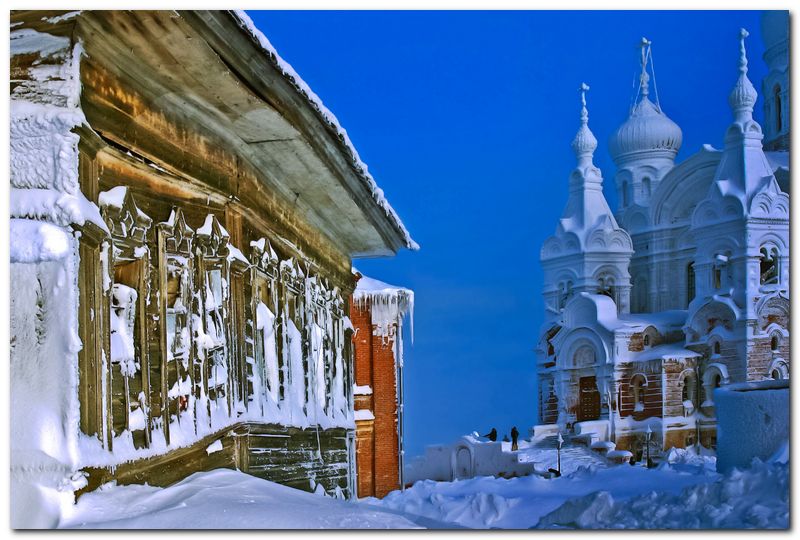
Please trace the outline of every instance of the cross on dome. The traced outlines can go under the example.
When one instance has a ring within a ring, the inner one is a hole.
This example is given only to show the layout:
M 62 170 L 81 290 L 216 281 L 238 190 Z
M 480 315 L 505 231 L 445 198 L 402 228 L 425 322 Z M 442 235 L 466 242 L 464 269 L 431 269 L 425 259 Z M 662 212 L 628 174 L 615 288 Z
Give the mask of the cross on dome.
M 591 131 L 588 126 L 588 111 L 586 103 L 586 92 L 591 88 L 585 83 L 581 83 L 579 90 L 581 94 L 581 102 L 582 106 L 580 115 L 581 125 L 572 143 L 572 147 L 579 161 L 580 166 L 592 163 L 593 152 L 597 147 L 597 140 Z
M 648 56 L 650 55 L 650 49 L 651 41 L 644 37 L 641 37 L 641 69 L 640 82 L 642 95 L 645 97 L 649 95 L 649 75 L 646 68 Z
M 754 106 L 757 99 L 757 92 L 747 76 L 748 69 L 747 52 L 746 54 L 745 40 L 749 34 L 746 29 L 741 28 L 739 33 L 740 47 L 740 53 L 738 65 L 739 71 L 739 77 L 729 97 L 729 103 L 734 113 L 735 121 L 742 124 L 752 121 L 752 115 Z
M 747 59 L 745 43 L 745 38 L 749 37 L 749 33 L 746 29 L 742 28 L 740 30 L 740 51 L 739 68 L 740 72 L 747 74 L 747 67 L 748 63 Z

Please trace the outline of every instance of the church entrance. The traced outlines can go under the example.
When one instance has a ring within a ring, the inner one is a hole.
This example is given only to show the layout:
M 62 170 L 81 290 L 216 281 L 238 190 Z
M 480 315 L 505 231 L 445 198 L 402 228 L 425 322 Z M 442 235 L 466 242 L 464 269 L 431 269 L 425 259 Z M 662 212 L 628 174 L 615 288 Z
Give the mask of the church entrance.
M 577 421 L 597 420 L 600 416 L 600 395 L 597 387 L 595 375 L 587 377 L 581 377 L 579 381 L 579 405 L 577 413 Z

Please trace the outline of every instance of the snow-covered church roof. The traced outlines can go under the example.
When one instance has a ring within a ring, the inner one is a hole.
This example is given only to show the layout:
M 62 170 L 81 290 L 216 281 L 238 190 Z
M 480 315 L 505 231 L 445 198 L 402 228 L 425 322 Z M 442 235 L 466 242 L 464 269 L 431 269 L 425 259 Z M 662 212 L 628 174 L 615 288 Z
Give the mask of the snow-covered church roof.
M 726 133 L 725 144 L 720 163 L 716 170 L 711 188 L 706 198 L 697 205 L 693 215 L 693 228 L 707 227 L 714 222 L 728 220 L 732 216 L 746 216 L 770 219 L 789 219 L 789 196 L 781 190 L 773 171 L 773 165 L 763 150 L 762 144 L 763 134 L 761 127 L 753 117 L 753 111 L 758 96 L 757 91 L 748 77 L 748 63 L 744 39 L 750 34 L 744 29 L 740 29 L 738 77 L 728 99 L 734 118 Z
M 581 124 L 571 144 L 577 160 L 576 167 L 570 175 L 569 186 L 569 196 L 555 234 L 546 240 L 542 249 L 543 260 L 579 251 L 613 251 L 623 253 L 632 252 L 632 245 L 629 234 L 619 226 L 603 194 L 602 186 L 603 180 L 601 171 L 593 162 L 593 155 L 598 143 L 588 124 L 589 117 L 585 93 L 590 89 L 584 82 L 581 86 Z

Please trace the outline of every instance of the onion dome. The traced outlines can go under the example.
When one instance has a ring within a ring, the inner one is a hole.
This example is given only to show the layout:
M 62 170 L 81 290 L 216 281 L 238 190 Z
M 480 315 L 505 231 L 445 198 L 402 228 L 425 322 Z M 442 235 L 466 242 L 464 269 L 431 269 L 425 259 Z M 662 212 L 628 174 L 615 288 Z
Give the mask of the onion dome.
M 649 75 L 646 68 L 648 58 L 652 58 L 650 52 L 650 42 L 643 38 L 642 43 L 642 71 L 640 77 L 641 98 L 632 108 L 628 118 L 616 131 L 612 136 L 609 143 L 612 158 L 616 161 L 631 154 L 645 153 L 665 153 L 670 157 L 674 158 L 680 148 L 682 141 L 682 132 L 679 126 L 663 113 L 656 97 L 656 104 L 649 99 Z

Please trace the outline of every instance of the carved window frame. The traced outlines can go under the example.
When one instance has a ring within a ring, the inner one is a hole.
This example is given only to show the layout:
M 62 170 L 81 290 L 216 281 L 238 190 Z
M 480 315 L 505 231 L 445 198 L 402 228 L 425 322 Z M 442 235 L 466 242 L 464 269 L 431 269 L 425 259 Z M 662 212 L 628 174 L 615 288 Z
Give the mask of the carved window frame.
M 147 319 L 147 300 L 150 282 L 150 254 L 147 245 L 147 236 L 152 224 L 152 219 L 139 209 L 130 188 L 124 187 L 125 193 L 119 206 L 104 201 L 103 195 L 99 196 L 101 216 L 111 232 L 112 247 L 109 254 L 109 270 L 112 283 L 110 294 L 113 297 L 113 285 L 117 282 L 135 290 L 137 294 L 133 343 L 138 365 L 138 377 L 122 375 L 122 402 L 124 413 L 119 432 L 115 426 L 116 411 L 114 405 L 114 375 L 115 371 L 113 361 L 109 361 L 111 414 L 110 420 L 112 434 L 119 435 L 126 430 L 133 435 L 135 447 L 150 447 L 152 440 L 152 420 L 148 412 L 150 408 L 149 353 Z M 136 401 L 144 416 L 143 439 L 139 441 L 131 422 L 134 404 Z M 138 400 L 131 398 L 139 385 Z M 110 318 L 113 303 L 110 298 L 110 309 L 106 312 Z M 109 331 L 111 323 L 109 318 Z
M 110 425 L 111 413 L 111 401 L 107 395 L 107 389 L 111 387 L 111 371 L 106 364 L 110 358 L 110 336 L 108 318 L 102 314 L 110 313 L 110 283 L 108 254 L 111 250 L 111 238 L 105 231 L 88 220 L 85 224 L 75 228 L 79 233 L 79 295 L 78 326 L 79 336 L 83 345 L 78 353 L 78 396 L 80 407 L 79 428 L 84 434 L 98 438 L 104 448 L 110 451 L 113 449 L 113 439 Z
M 279 270 L 282 307 L 281 314 L 283 346 L 283 364 L 281 368 L 283 377 L 281 386 L 286 390 L 298 383 L 292 379 L 288 323 L 290 319 L 300 333 L 302 340 L 303 373 L 304 399 L 307 404 L 309 389 L 307 382 L 308 365 L 308 337 L 306 329 L 305 296 L 304 283 L 305 275 L 294 257 L 280 262 Z M 283 397 L 289 397 L 285 392 Z
M 192 316 L 192 301 L 194 290 L 194 263 L 193 250 L 194 230 L 187 224 L 181 208 L 173 207 L 169 219 L 157 225 L 159 272 L 159 304 L 161 339 L 160 391 L 162 424 L 166 442 L 170 442 L 170 428 L 173 414 L 176 422 L 191 421 L 194 430 L 194 420 L 185 411 L 193 410 L 196 398 L 195 388 L 194 359 Z M 168 320 L 171 315 L 175 317 L 176 332 L 182 315 L 182 328 L 186 330 L 189 340 L 185 345 L 184 362 L 170 357 L 170 346 Z M 168 287 L 170 268 L 180 269 L 181 275 L 178 294 L 184 309 L 183 313 L 174 311 L 174 305 L 170 307 Z M 189 394 L 178 393 L 173 399 L 169 395 L 174 385 L 180 390 L 181 383 L 188 380 Z M 174 364 L 174 378 L 172 368 Z
M 201 328 L 194 328 L 195 370 L 195 386 L 200 380 L 199 391 L 205 398 L 207 419 L 210 427 L 213 426 L 211 404 L 213 400 L 218 408 L 221 400 L 226 409 L 226 415 L 230 417 L 233 412 L 234 374 L 233 357 L 231 350 L 231 325 L 226 323 L 230 309 L 230 281 L 228 257 L 230 236 L 214 214 L 208 214 L 203 226 L 195 231 L 194 253 L 195 257 L 195 298 L 193 302 L 193 313 L 199 320 Z M 217 341 L 213 347 L 204 347 L 196 334 L 200 331 L 209 336 L 209 322 L 214 325 L 214 330 Z M 219 272 L 219 290 L 215 291 L 217 287 L 209 274 Z M 209 310 L 209 292 L 214 295 L 215 307 Z M 222 382 L 217 380 L 223 366 L 226 373 Z M 214 374 L 213 386 L 209 381 Z M 198 415 L 195 422 L 200 422 Z
M 263 415 L 263 405 L 269 394 L 271 401 L 278 403 L 285 397 L 282 372 L 283 356 L 283 340 L 281 320 L 281 304 L 279 296 L 279 259 L 267 239 L 263 238 L 258 241 L 251 242 L 251 251 L 250 255 L 251 267 L 252 293 L 251 299 L 253 354 L 253 369 L 258 375 L 261 382 L 261 395 L 255 397 L 260 401 L 261 411 Z M 264 352 L 265 348 L 264 333 L 257 330 L 257 305 L 267 299 L 265 304 L 274 316 L 273 325 L 273 332 L 276 350 L 276 370 L 274 374 L 270 372 Z

